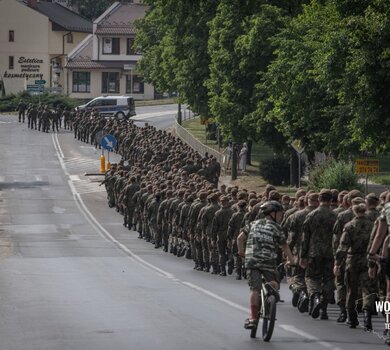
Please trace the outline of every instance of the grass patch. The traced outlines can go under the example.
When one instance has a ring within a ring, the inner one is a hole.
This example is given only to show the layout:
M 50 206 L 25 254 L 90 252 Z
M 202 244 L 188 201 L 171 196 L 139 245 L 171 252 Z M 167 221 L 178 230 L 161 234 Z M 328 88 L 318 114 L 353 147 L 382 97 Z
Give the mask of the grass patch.
M 390 185 L 390 174 L 378 174 L 380 175 L 370 176 L 369 178 L 371 181 L 377 184 L 386 185 L 386 186 Z

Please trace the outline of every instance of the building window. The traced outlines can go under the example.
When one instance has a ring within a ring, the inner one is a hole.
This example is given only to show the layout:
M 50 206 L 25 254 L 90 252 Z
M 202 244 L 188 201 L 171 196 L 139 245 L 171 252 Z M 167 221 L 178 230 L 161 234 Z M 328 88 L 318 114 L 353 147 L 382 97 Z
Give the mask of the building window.
M 14 42 L 14 30 L 9 30 L 9 42 Z
M 120 53 L 120 38 L 103 38 L 103 54 L 108 54 L 119 55 Z
M 143 82 L 141 77 L 137 75 L 133 75 L 133 88 L 131 91 L 131 75 L 126 75 L 126 93 L 132 94 L 131 93 L 139 94 L 143 94 L 144 92 L 144 82 Z
M 9 56 L 9 69 L 14 69 L 14 56 Z
M 134 38 L 127 38 L 127 55 L 131 55 L 135 54 L 135 50 L 133 48 L 134 42 Z
M 68 33 L 67 36 L 67 43 L 69 44 L 73 44 L 73 35 L 72 33 Z
M 102 93 L 119 93 L 120 89 L 119 73 L 117 72 L 103 72 L 102 75 Z
M 90 91 L 90 72 L 73 72 L 73 78 L 72 91 L 75 92 L 84 92 L 89 93 Z

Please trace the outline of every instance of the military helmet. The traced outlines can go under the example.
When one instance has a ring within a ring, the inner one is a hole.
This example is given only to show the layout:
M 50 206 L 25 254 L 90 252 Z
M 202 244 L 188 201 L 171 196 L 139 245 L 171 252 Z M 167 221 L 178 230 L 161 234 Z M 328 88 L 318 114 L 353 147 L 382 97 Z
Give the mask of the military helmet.
M 278 201 L 272 200 L 273 201 L 268 201 L 261 205 L 260 209 L 261 211 L 264 215 L 268 215 L 273 212 L 278 212 L 283 211 L 283 207 L 282 206 Z

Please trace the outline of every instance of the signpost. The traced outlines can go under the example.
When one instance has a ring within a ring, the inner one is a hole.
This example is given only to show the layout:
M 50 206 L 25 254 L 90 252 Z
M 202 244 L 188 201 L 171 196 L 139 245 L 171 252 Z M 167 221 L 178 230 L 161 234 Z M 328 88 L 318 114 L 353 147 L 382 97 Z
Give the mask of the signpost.
M 101 139 L 102 152 L 101 161 L 101 172 L 104 172 L 104 170 L 102 169 L 106 168 L 102 166 L 103 161 L 105 161 L 104 158 L 104 150 L 105 148 L 108 152 L 107 161 L 107 170 L 111 169 L 110 168 L 110 164 L 109 155 L 115 148 L 117 143 L 116 137 L 110 134 L 106 134 L 108 135 L 104 135 Z
M 35 83 L 37 85 L 45 85 L 46 84 L 46 80 L 35 80 L 34 84 Z
M 355 173 L 360 174 L 365 174 L 365 191 L 367 194 L 368 190 L 368 175 L 371 174 L 375 174 L 379 173 L 379 159 L 356 159 L 355 162 Z
M 43 92 L 44 87 L 42 86 L 44 85 L 28 84 L 26 88 L 27 91 L 32 92 L 39 92 L 39 93 Z
M 298 155 L 298 187 L 302 186 L 301 185 L 301 161 L 302 155 L 305 149 L 301 141 L 302 140 L 296 139 L 291 143 L 291 145 L 297 153 Z

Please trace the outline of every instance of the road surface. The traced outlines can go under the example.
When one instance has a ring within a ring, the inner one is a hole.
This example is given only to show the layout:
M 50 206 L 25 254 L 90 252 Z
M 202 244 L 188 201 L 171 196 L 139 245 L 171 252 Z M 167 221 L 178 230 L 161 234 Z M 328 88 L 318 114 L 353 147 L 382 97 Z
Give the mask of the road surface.
M 335 323 L 337 308 L 331 307 L 329 321 L 314 320 L 301 314 L 291 307 L 290 294 L 284 283 L 280 293 L 287 302 L 278 304 L 276 328 L 271 343 L 264 343 L 259 339 L 252 340 L 243 326 L 244 320 L 248 315 L 248 289 L 246 281 L 236 281 L 233 276 L 222 277 L 192 270 L 192 262 L 155 249 L 151 244 L 137 238 L 137 233 L 125 229 L 122 224 L 122 218 L 115 210 L 108 208 L 104 189 L 98 186 L 99 177 L 85 177 L 85 172 L 96 172 L 99 168 L 99 152 L 89 145 L 74 140 L 72 133 L 62 130 L 57 134 L 43 134 L 17 122 L 17 117 L 1 115 L 0 121 L 0 350 L 37 350 L 160 349 L 174 350 L 191 349 L 241 349 L 336 350 L 379 349 L 385 347 L 380 336 L 383 326 L 382 319 L 374 319 L 375 333 L 366 333 L 360 328 L 352 331 L 345 325 Z M 138 114 L 139 122 L 148 121 L 165 128 L 172 118 L 169 114 L 157 115 L 155 110 L 148 110 Z

